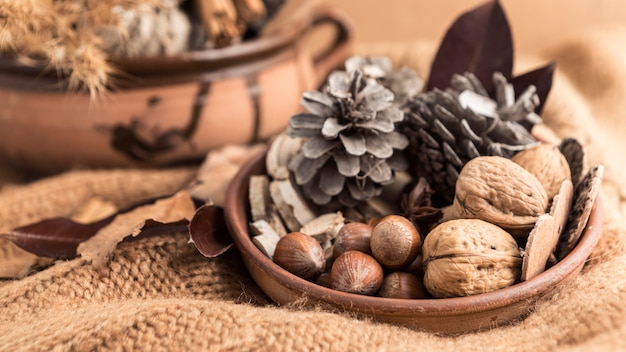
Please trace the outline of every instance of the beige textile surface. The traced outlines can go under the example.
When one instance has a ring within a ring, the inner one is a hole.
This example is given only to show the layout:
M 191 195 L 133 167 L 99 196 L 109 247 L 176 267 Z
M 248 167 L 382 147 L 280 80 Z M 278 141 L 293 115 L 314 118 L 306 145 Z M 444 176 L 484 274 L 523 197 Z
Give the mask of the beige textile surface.
M 576 137 L 589 148 L 591 162 L 605 164 L 606 170 L 601 194 L 606 210 L 602 239 L 580 276 L 550 300 L 539 304 L 531 315 L 521 322 L 486 332 L 444 337 L 391 325 L 356 319 L 350 315 L 295 307 L 278 307 L 270 303 L 250 278 L 235 252 L 213 260 L 204 259 L 187 242 L 187 235 L 158 236 L 120 244 L 105 270 L 97 270 L 80 259 L 59 262 L 47 269 L 20 279 L 0 281 L 0 351 L 32 350 L 188 350 L 198 348 L 209 350 L 343 350 L 348 351 L 397 350 L 479 351 L 488 350 L 549 350 L 565 348 L 576 351 L 626 349 L 626 185 L 625 140 L 626 126 L 626 28 L 615 27 L 594 31 L 555 46 L 538 58 L 516 57 L 518 72 L 544 64 L 551 58 L 559 61 L 555 83 L 544 114 L 545 121 L 560 137 Z M 51 216 L 68 215 L 79 204 L 96 194 L 123 206 L 148 196 L 171 192 L 184 185 L 194 174 L 195 169 L 78 171 L 20 184 L 21 175 L 0 166 L 0 232 Z M 398 62 L 410 64 L 424 76 L 433 52 L 431 43 L 369 45 L 357 48 L 357 52 L 389 54 Z M 9 266 L 25 259 L 23 255 L 4 241 L 0 246 L 0 269 L 9 270 Z

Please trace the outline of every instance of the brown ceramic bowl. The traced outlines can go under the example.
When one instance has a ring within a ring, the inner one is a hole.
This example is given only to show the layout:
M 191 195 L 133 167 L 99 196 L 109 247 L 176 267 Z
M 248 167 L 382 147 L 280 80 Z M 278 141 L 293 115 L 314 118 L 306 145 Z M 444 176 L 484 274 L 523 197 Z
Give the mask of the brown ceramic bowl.
M 528 315 L 539 300 L 546 299 L 558 291 L 560 287 L 577 276 L 600 238 L 603 213 L 601 200 L 597 198 L 586 228 L 579 242 L 573 251 L 562 260 L 541 274 L 531 279 L 500 290 L 468 297 L 437 299 L 394 299 L 366 296 L 341 292 L 324 287 L 302 279 L 284 270 L 263 254 L 252 242 L 248 231 L 249 209 L 247 198 L 250 175 L 265 174 L 265 153 L 254 156 L 245 164 L 230 184 L 226 196 L 225 213 L 227 224 L 234 242 L 240 251 L 246 267 L 257 284 L 275 302 L 282 305 L 297 301 L 313 305 L 320 305 L 358 314 L 378 321 L 395 323 L 418 329 L 445 334 L 454 334 L 472 331 L 489 329 L 516 321 Z
M 231 143 L 245 143 L 266 139 L 284 129 L 290 116 L 298 110 L 302 92 L 316 89 L 334 67 L 340 66 L 350 53 L 353 36 L 352 26 L 345 14 L 333 7 L 317 6 L 300 14 L 270 34 L 224 48 L 192 52 L 173 57 L 122 59 L 112 60 L 112 64 L 126 74 L 123 86 L 98 101 L 91 100 L 88 94 L 68 92 L 54 70 L 45 70 L 46 64 L 25 67 L 14 60 L 0 59 L 0 159 L 7 159 L 18 166 L 41 172 L 55 172 L 73 167 L 161 166 L 202 158 L 210 149 Z M 309 32 L 324 25 L 333 26 L 335 35 L 327 46 L 314 55 L 311 48 L 324 45 L 306 45 Z

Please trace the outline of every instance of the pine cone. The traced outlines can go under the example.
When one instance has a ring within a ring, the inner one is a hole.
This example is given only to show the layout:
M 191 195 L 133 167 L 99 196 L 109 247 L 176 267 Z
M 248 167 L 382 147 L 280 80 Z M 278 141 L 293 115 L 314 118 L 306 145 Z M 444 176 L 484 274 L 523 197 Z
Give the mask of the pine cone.
M 410 160 L 417 160 L 411 172 L 414 176 L 426 178 L 435 191 L 437 198 L 442 205 L 452 203 L 456 180 L 461 169 L 471 158 L 484 155 L 496 155 L 510 158 L 517 152 L 536 145 L 537 141 L 521 123 L 541 123 L 541 118 L 533 112 L 539 103 L 535 87 L 530 85 L 515 101 L 513 88 L 500 73 L 494 73 L 495 93 L 495 101 L 491 99 L 478 79 L 471 73 L 453 76 L 450 88 L 445 91 L 437 89 L 418 95 L 411 99 L 404 108 L 406 117 L 401 128 L 402 132 L 409 137 L 410 145 L 407 149 Z
M 368 81 L 375 81 L 381 84 L 394 93 L 394 106 L 402 106 L 411 98 L 420 92 L 423 88 L 424 82 L 413 70 L 407 67 L 403 67 L 396 71 L 392 71 L 392 64 L 390 58 L 383 56 L 371 57 L 353 56 L 345 61 L 345 70 L 349 73 L 355 70 L 361 70 Z
M 342 71 L 333 72 L 329 77 L 325 92 L 315 91 L 304 93 L 301 102 L 309 112 L 296 115 L 290 119 L 287 134 L 292 137 L 303 137 L 308 138 L 298 153 L 294 156 L 289 165 L 297 184 L 302 186 L 302 193 L 318 205 L 328 204 L 335 200 L 346 206 L 352 206 L 380 194 L 382 186 L 390 183 L 394 180 L 395 172 L 406 169 L 407 165 L 402 150 L 408 146 L 408 139 L 395 130 L 395 124 L 403 120 L 403 112 L 392 105 L 395 95 L 377 82 L 365 79 L 362 71 L 356 69 L 349 73 Z

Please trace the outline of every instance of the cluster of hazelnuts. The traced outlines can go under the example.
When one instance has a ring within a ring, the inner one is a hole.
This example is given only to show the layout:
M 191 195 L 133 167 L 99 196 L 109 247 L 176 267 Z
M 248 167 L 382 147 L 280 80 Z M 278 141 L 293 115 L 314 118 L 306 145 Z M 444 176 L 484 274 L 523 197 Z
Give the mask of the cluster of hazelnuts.
M 421 254 L 422 240 L 418 231 L 410 220 L 398 215 L 388 215 L 377 222 L 374 226 L 360 222 L 347 223 L 341 227 L 333 244 L 331 257 L 327 259 L 324 250 L 318 241 L 309 235 L 299 232 L 292 232 L 281 238 L 276 246 L 273 259 L 279 265 L 288 271 L 302 278 L 339 291 L 368 295 L 377 295 L 382 297 L 414 299 L 431 297 L 422 282 Z

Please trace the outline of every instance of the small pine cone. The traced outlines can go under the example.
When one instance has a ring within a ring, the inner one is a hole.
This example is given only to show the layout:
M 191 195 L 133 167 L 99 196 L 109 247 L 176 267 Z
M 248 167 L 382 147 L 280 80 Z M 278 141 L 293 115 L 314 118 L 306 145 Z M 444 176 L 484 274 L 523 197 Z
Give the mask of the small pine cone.
M 426 178 L 435 191 L 436 198 L 441 205 L 450 204 L 453 200 L 455 184 L 461 169 L 469 160 L 478 156 L 495 155 L 510 158 L 516 153 L 539 143 L 521 123 L 537 123 L 542 120 L 534 111 L 539 102 L 535 87 L 530 85 L 516 100 L 512 85 L 499 73 L 494 74 L 495 92 L 495 101 L 491 99 L 478 79 L 471 73 L 453 76 L 451 87 L 445 91 L 437 89 L 417 95 L 410 100 L 405 107 L 406 118 L 401 128 L 402 132 L 409 137 L 410 143 L 407 154 L 410 160 L 416 160 L 411 172 L 414 176 Z
M 394 96 L 392 92 L 376 82 L 367 80 L 359 69 L 349 72 L 337 71 L 329 76 L 325 92 L 314 91 L 304 93 L 301 101 L 308 112 L 295 115 L 290 119 L 287 134 L 292 137 L 302 137 L 307 138 L 300 150 L 290 161 L 289 167 L 297 184 L 302 186 L 302 193 L 318 205 L 328 204 L 335 200 L 346 206 L 352 206 L 380 194 L 382 186 L 393 182 L 396 171 L 403 171 L 407 166 L 402 150 L 408 146 L 408 139 L 395 130 L 395 124 L 403 120 L 403 112 L 392 105 Z

